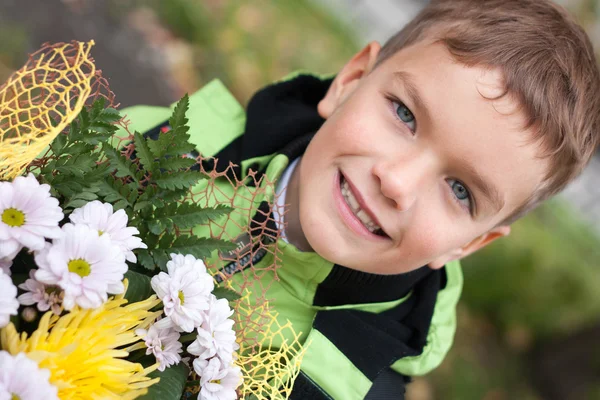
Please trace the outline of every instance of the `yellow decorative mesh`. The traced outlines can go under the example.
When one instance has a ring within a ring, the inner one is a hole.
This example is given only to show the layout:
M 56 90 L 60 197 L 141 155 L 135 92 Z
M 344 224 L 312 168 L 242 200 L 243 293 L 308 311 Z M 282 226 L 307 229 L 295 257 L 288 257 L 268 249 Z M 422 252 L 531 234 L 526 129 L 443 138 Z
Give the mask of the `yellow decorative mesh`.
M 7 180 L 18 176 L 52 141 L 79 113 L 92 91 L 92 79 L 96 74 L 96 68 L 88 53 L 95 42 L 91 41 L 86 43 L 76 42 L 65 44 L 44 45 L 41 49 L 31 55 L 28 61 L 20 70 L 16 71 L 0 89 L 0 179 Z
M 236 310 L 239 319 L 246 320 L 259 314 L 265 323 L 257 338 L 257 345 L 249 346 L 243 340 L 240 344 L 240 355 L 236 363 L 243 370 L 244 380 L 240 389 L 240 398 L 255 398 L 259 400 L 283 400 L 288 398 L 291 394 L 294 382 L 300 370 L 301 363 L 307 344 L 301 345 L 300 340 L 300 333 L 296 333 L 289 321 L 283 325 L 278 322 L 276 314 L 269 310 L 268 302 L 258 308 L 248 301 L 248 295 L 238 302 Z M 250 325 L 239 330 L 239 336 L 244 338 L 252 334 Z

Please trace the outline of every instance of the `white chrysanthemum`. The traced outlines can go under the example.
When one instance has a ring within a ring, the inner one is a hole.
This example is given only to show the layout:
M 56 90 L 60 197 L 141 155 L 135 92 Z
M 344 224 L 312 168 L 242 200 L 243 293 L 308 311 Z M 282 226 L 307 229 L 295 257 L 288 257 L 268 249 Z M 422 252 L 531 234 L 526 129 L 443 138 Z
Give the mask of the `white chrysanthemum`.
M 193 364 L 195 372 L 201 377 L 200 382 L 201 389 L 198 398 L 200 400 L 233 400 L 237 399 L 236 389 L 242 382 L 242 375 L 239 367 L 228 364 L 223 364 L 219 358 L 216 357 L 209 360 L 207 364 L 199 359 L 194 360 Z
M 12 261 L 6 258 L 7 259 L 0 259 L 0 270 L 1 270 L 6 274 L 9 276 L 11 276 L 11 271 L 10 267 L 12 266 Z
M 167 264 L 168 273 L 162 272 L 152 278 L 151 283 L 152 287 L 162 301 L 167 319 L 158 322 L 161 327 L 167 326 L 169 321 L 178 328 L 186 332 L 191 332 L 203 322 L 204 312 L 209 306 L 209 297 L 214 287 L 213 279 L 208 273 L 203 262 L 190 255 L 181 255 L 171 254 L 171 260 Z
M 138 228 L 132 227 L 127 227 L 128 217 L 124 210 L 119 210 L 114 213 L 112 204 L 105 203 L 95 200 L 80 208 L 74 210 L 70 217 L 71 222 L 75 224 L 83 224 L 99 231 L 100 235 L 108 234 L 112 242 L 123 250 L 128 261 L 135 263 L 137 260 L 132 250 L 139 248 L 147 249 L 147 247 L 139 237 L 133 236 L 139 234 Z
M 5 258 L 12 260 L 23 247 L 33 251 L 43 249 L 46 238 L 53 239 L 59 237 L 61 233 L 58 223 L 62 220 L 64 216 L 57 199 L 50 196 L 50 186 L 46 184 L 40 185 L 33 175 L 29 173 L 28 177 L 17 177 L 11 182 L 0 182 L 0 259 Z
M 190 354 L 197 356 L 201 359 L 207 359 L 216 355 L 225 363 L 230 363 L 233 358 L 233 352 L 240 347 L 236 342 L 236 338 L 234 330 L 232 329 L 234 322 L 230 317 L 233 313 L 226 299 L 218 299 L 211 294 L 209 309 L 203 322 L 197 330 L 198 334 L 196 339 L 187 349 Z
M 17 315 L 19 304 L 17 300 L 17 289 L 9 276 L 0 270 L 0 329 L 8 324 L 11 315 Z
M 112 244 L 108 236 L 99 235 L 98 231 L 83 225 L 66 224 L 63 228 L 64 234 L 60 239 L 54 240 L 53 244 L 36 253 L 35 260 L 39 268 L 34 275 L 37 280 L 48 285 L 57 285 L 64 290 L 63 306 L 67 310 L 71 310 L 75 304 L 86 309 L 98 307 L 107 300 L 107 293 L 114 294 L 124 293 L 124 287 L 122 281 L 127 268 L 124 255 L 120 248 Z
M 58 388 L 49 383 L 50 374 L 49 370 L 39 368 L 36 362 L 26 357 L 24 353 L 20 353 L 14 356 L 5 351 L 0 351 L 0 399 L 5 399 L 36 400 L 40 399 L 49 400 L 58 399 Z
M 36 270 L 30 270 L 28 279 L 23 283 L 19 285 L 19 288 L 27 292 L 22 294 L 18 297 L 19 304 L 27 306 L 36 305 L 38 310 L 42 312 L 48 311 L 50 309 L 57 315 L 61 315 L 61 307 L 63 292 L 58 286 L 50 286 L 36 280 L 35 277 Z
M 181 360 L 182 344 L 179 342 L 180 334 L 170 327 L 166 328 L 159 328 L 154 324 L 147 329 L 149 330 L 141 329 L 136 330 L 136 334 L 143 338 L 147 347 L 146 354 L 153 354 L 159 363 L 158 371 L 163 371 L 172 365 L 178 364 Z

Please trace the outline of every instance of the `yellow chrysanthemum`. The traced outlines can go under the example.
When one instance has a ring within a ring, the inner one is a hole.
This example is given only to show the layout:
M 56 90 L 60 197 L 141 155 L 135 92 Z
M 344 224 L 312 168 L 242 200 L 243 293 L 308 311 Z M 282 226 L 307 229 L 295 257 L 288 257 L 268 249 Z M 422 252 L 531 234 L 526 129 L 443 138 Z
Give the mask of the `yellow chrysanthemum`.
M 141 339 L 134 334 L 135 329 L 148 327 L 155 319 L 160 312 L 149 311 L 161 302 L 154 295 L 144 301 L 126 305 L 127 301 L 121 296 L 117 296 L 96 309 L 91 310 L 75 309 L 63 316 L 57 317 L 51 312 L 44 314 L 36 331 L 29 337 L 24 333 L 19 334 L 12 323 L 0 332 L 1 348 L 14 355 L 21 351 L 51 373 L 50 382 L 58 388 L 59 399 L 133 399 L 147 392 L 147 388 L 159 380 L 146 376 L 157 368 L 158 364 L 144 369 L 141 364 L 128 361 L 124 359 L 130 354 L 122 348 Z

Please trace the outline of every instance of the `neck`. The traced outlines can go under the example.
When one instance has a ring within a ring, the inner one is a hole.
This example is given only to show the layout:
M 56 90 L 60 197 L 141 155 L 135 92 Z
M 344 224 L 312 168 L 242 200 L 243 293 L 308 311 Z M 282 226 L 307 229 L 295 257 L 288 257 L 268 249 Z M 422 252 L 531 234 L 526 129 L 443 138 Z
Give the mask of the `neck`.
M 300 172 L 303 159 L 301 158 L 292 173 L 287 190 L 286 201 L 290 206 L 284 216 L 284 221 L 286 224 L 286 234 L 288 241 L 302 251 L 313 251 L 303 232 L 300 221 L 300 195 L 299 191 L 300 183 Z

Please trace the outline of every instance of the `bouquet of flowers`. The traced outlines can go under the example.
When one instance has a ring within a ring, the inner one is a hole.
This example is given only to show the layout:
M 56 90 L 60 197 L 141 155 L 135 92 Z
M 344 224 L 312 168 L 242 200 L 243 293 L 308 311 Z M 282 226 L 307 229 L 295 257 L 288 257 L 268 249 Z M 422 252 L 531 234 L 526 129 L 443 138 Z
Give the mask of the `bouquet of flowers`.
M 263 279 L 265 270 L 256 270 L 233 282 L 232 273 L 214 266 L 249 258 L 259 251 L 277 254 L 276 235 L 243 249 L 234 248 L 226 226 L 248 220 L 257 209 L 236 209 L 233 197 L 215 192 L 213 182 L 229 175 L 209 169 L 189 141 L 187 119 L 188 97 L 179 100 L 169 121 L 170 128 L 155 141 L 128 129 L 129 122 L 116 111 L 114 96 L 89 55 L 93 42 L 45 45 L 0 88 L 0 399 L 172 399 L 189 398 L 226 400 L 240 398 L 287 399 L 301 363 L 303 349 L 289 323 L 282 325 L 271 311 L 264 294 L 270 283 Z M 251 173 L 253 192 L 273 189 L 271 182 L 257 182 Z M 235 190 L 249 183 L 245 179 L 229 181 Z M 195 233 L 199 225 L 211 234 L 204 238 Z

